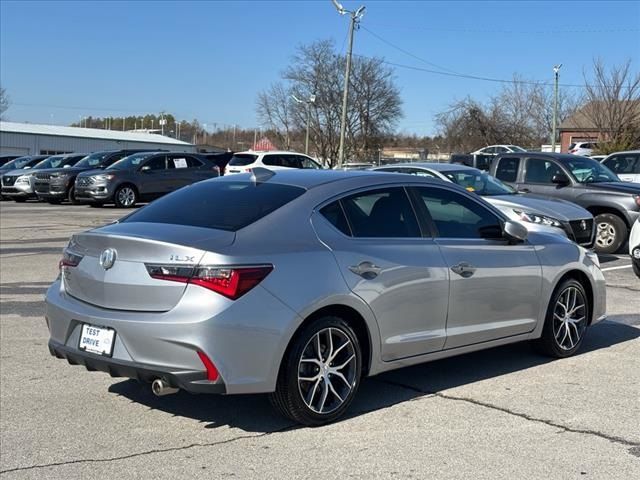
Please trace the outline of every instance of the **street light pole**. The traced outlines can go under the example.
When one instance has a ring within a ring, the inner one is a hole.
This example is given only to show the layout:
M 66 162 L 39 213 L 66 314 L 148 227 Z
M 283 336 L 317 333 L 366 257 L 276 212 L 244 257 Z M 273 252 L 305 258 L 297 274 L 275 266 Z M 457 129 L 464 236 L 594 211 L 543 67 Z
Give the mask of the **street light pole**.
M 306 129 L 305 150 L 305 154 L 308 155 L 309 149 L 310 122 L 310 111 L 311 105 L 315 103 L 316 97 L 314 94 L 310 95 L 308 100 L 305 101 L 298 98 L 294 95 L 291 95 L 292 99 L 297 103 L 302 104 L 306 104 Z
M 558 89 L 559 75 L 559 71 L 563 64 L 560 64 L 553 67 L 555 77 L 554 88 L 554 103 L 552 125 L 552 152 L 555 153 L 556 149 L 556 129 L 557 121 L 558 99 Z
M 350 14 L 349 39 L 348 51 L 346 60 L 345 79 L 343 94 L 339 149 L 337 167 L 338 169 L 342 166 L 344 158 L 344 146 L 346 129 L 348 94 L 349 84 L 351 65 L 354 31 L 357 25 L 364 14 L 365 7 L 361 6 L 355 11 L 346 10 L 337 0 L 332 0 L 337 10 L 340 15 Z

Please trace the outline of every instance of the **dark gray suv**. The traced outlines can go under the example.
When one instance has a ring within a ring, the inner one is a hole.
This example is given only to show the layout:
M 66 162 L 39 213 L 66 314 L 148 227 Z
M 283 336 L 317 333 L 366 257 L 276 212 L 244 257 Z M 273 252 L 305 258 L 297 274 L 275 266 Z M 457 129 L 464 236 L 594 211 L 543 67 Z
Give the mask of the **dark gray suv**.
M 210 161 L 193 154 L 166 152 L 145 152 L 131 155 L 120 160 L 103 170 L 93 170 L 79 173 L 75 182 L 75 198 L 81 202 L 87 202 L 94 206 L 100 206 L 106 203 L 113 203 L 120 208 L 130 208 L 140 201 L 149 201 L 187 185 L 219 175 L 217 166 Z
M 591 212 L 595 219 L 596 227 L 595 250 L 599 253 L 615 253 L 628 238 L 630 229 L 636 219 L 640 217 L 640 185 L 621 181 L 612 171 L 595 160 L 577 155 L 535 152 L 500 154 L 492 163 L 490 173 L 504 182 L 509 184 L 521 192 L 532 193 L 554 198 L 558 198 L 574 202 Z

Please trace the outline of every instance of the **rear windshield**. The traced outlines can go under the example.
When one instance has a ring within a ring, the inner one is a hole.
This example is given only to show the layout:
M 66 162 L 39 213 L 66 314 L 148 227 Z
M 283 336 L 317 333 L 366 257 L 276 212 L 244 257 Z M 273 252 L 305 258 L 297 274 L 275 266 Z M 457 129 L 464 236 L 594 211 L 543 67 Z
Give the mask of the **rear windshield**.
M 233 156 L 229 162 L 229 165 L 236 166 L 244 166 L 248 165 L 252 163 L 257 159 L 257 155 L 247 154 L 239 154 Z
M 146 222 L 192 226 L 232 231 L 236 231 L 249 225 L 264 217 L 298 197 L 305 192 L 303 188 L 279 184 L 244 182 L 227 182 L 214 180 L 202 182 L 186 187 L 153 202 L 122 220 L 124 222 Z

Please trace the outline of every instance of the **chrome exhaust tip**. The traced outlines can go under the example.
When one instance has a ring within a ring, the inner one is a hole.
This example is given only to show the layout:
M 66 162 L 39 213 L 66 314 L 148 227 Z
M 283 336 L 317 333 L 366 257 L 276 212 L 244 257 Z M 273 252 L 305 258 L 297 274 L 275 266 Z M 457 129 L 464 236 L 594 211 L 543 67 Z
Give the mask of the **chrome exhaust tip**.
M 177 393 L 180 389 L 171 387 L 168 383 L 161 379 L 155 379 L 152 383 L 151 387 L 154 395 L 159 396 L 163 396 Z

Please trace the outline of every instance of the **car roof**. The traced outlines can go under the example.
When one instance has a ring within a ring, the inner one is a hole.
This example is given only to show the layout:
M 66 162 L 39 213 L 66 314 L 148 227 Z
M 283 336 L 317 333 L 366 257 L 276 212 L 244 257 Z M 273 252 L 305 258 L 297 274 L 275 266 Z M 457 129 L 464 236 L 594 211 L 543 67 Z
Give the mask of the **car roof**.
M 607 154 L 607 158 L 609 156 L 621 154 L 640 154 L 640 150 L 630 150 L 626 151 L 622 151 L 614 152 L 608 155 Z M 602 156 L 601 154 L 600 156 Z
M 300 152 L 291 151 L 271 150 L 248 150 L 250 151 L 235 152 L 234 155 L 245 154 L 259 155 L 264 154 L 291 154 L 308 156 L 310 156 Z
M 328 169 L 324 170 L 308 169 L 281 169 L 283 170 L 272 171 L 273 175 L 259 183 L 277 183 L 309 189 L 330 183 L 346 181 L 357 179 L 365 180 L 368 177 L 375 181 L 376 180 L 386 179 L 398 182 L 398 177 L 397 173 L 391 173 L 369 170 L 338 170 Z M 232 181 L 246 180 L 250 179 L 252 174 L 246 173 L 225 176 L 214 179 L 217 181 Z M 442 182 L 437 179 L 431 179 L 423 177 L 411 177 L 438 183 Z
M 475 171 L 479 170 L 476 168 L 460 164 L 445 163 L 427 162 L 411 162 L 407 163 L 390 164 L 376 167 L 375 171 L 377 168 L 383 169 L 384 168 L 392 168 L 396 167 L 409 168 L 416 168 L 414 167 L 430 169 L 442 172 L 445 171 L 460 171 L 464 170 Z
M 555 159 L 561 161 L 567 161 L 579 159 L 579 158 L 590 159 L 589 157 L 585 156 L 571 154 L 565 153 L 543 152 L 516 152 L 512 153 L 508 153 L 500 154 L 495 158 L 520 157 L 525 157 L 548 158 Z

